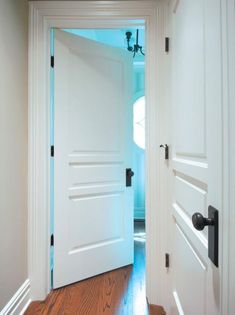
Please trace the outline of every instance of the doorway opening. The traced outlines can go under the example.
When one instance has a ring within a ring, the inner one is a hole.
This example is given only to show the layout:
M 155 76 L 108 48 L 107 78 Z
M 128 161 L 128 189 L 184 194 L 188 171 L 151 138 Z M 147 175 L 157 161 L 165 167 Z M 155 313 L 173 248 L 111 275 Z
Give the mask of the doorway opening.
M 131 56 L 131 85 L 131 118 L 128 122 L 129 126 L 129 133 L 132 137 L 131 142 L 131 149 L 129 148 L 130 157 L 128 166 L 134 171 L 134 177 L 131 179 L 132 183 L 129 189 L 133 191 L 132 200 L 128 206 L 131 207 L 132 215 L 128 217 L 132 219 L 132 240 L 134 247 L 134 261 L 134 265 L 133 270 L 129 268 L 132 274 L 131 278 L 134 286 L 140 288 L 136 292 L 136 302 L 139 308 L 141 299 L 143 303 L 142 307 L 143 311 L 147 311 L 145 303 L 146 299 L 145 286 L 145 188 L 145 58 L 144 54 L 145 48 L 145 28 L 142 24 L 134 27 L 118 29 L 64 29 L 60 32 L 71 34 L 75 40 L 75 36 L 89 40 L 88 45 L 93 43 L 99 43 L 119 49 Z M 51 93 L 51 146 L 56 147 L 55 143 L 56 123 L 55 114 L 57 110 L 56 106 L 58 105 L 55 99 L 57 85 L 55 85 L 56 68 L 53 63 L 51 70 L 51 87 L 54 92 Z M 55 191 L 55 175 L 54 155 L 51 160 L 51 201 L 51 234 L 56 241 L 57 237 L 55 231 L 54 222 L 56 218 L 56 202 L 52 201 L 58 197 Z M 54 246 L 51 246 L 51 284 L 52 288 L 62 286 L 60 285 L 54 286 Z M 54 44 L 55 30 L 51 30 L 51 53 L 54 57 L 53 62 L 56 66 L 57 58 Z M 135 52 L 129 47 L 134 47 L 138 43 L 141 48 L 141 53 Z M 79 162 L 73 161 L 69 163 L 79 169 Z M 78 183 L 78 186 L 88 187 L 91 183 L 83 183 Z M 83 160 L 82 164 L 87 166 L 93 162 Z M 130 40 L 127 42 L 127 33 L 133 34 Z M 92 137 L 96 137 L 95 129 Z M 105 164 L 102 161 L 95 164 Z M 73 251 L 79 250 L 79 245 Z M 128 247 L 133 251 L 133 246 Z M 89 243 L 86 248 L 92 245 Z M 135 281 L 140 281 L 138 285 Z M 79 197 L 72 196 L 74 199 Z M 87 153 L 84 149 L 83 153 Z M 77 86 L 78 91 L 80 86 Z M 102 92 L 107 93 L 107 90 Z M 101 183 L 106 183 L 106 180 Z M 124 256 L 127 253 L 123 252 Z
M 146 25 L 146 84 L 145 88 L 146 100 L 146 220 L 146 266 L 147 270 L 146 277 L 146 288 L 148 300 L 151 304 L 164 305 L 166 278 L 164 264 L 160 263 L 156 266 L 156 261 L 160 262 L 166 251 L 165 246 L 165 236 L 166 231 L 165 224 L 166 219 L 165 200 L 160 199 L 160 192 L 167 186 L 161 181 L 165 178 L 158 175 L 164 170 L 164 165 L 160 161 L 161 156 L 159 146 L 161 142 L 161 131 L 165 125 L 161 104 L 166 104 L 164 82 L 166 65 L 165 61 L 167 57 L 163 46 L 165 35 L 165 14 L 167 7 L 160 2 L 146 1 L 134 1 L 131 6 L 127 2 L 119 1 L 114 5 L 106 2 L 80 1 L 61 3 L 50 1 L 36 2 L 30 3 L 29 70 L 29 164 L 29 258 L 29 273 L 32 296 L 32 300 L 43 300 L 51 290 L 50 279 L 50 224 L 51 218 L 49 211 L 51 202 L 50 183 L 50 101 L 51 97 L 50 88 L 50 70 L 49 66 L 50 54 L 50 28 L 61 29 L 69 28 L 78 29 L 112 29 L 133 27 L 141 24 Z M 58 62 L 55 58 L 55 69 Z M 55 157 L 58 152 L 55 146 Z

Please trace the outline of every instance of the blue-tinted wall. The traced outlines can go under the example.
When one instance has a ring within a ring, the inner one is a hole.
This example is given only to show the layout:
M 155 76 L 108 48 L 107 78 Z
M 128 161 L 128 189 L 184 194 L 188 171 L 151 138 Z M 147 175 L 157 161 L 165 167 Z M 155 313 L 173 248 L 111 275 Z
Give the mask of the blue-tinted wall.
M 136 145 L 133 140 L 133 168 L 135 175 L 133 179 L 134 195 L 134 219 L 145 219 L 145 151 Z M 134 94 L 133 103 L 140 97 L 145 95 L 144 90 L 145 75 L 144 70 L 144 63 L 138 65 L 134 65 Z

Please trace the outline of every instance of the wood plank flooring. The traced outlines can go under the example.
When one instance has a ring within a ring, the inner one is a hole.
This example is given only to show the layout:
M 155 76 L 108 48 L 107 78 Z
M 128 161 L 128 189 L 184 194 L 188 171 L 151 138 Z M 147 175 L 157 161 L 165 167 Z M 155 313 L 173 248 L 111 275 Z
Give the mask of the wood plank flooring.
M 24 315 L 164 315 L 165 313 L 161 307 L 153 306 L 148 306 L 145 295 L 145 243 L 144 226 L 143 222 L 135 222 L 135 255 L 134 264 L 123 268 L 117 269 L 107 273 L 52 291 L 44 302 L 32 302 Z

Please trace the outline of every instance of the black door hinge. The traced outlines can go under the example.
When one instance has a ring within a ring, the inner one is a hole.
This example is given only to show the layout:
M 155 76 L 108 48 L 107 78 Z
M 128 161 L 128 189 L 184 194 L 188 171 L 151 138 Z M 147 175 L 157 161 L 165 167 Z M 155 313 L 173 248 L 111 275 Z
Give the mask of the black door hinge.
M 54 157 L 54 146 L 52 144 L 51 149 L 51 157 Z
M 168 160 L 169 158 L 169 146 L 166 144 L 163 145 L 162 143 L 160 146 L 160 148 L 164 148 L 165 152 L 165 160 Z
M 170 263 L 169 259 L 169 255 L 167 252 L 165 255 L 165 267 L 168 268 L 169 268 Z
M 54 56 L 51 56 L 51 67 L 54 68 Z
M 165 52 L 167 52 L 168 54 L 169 50 L 169 37 L 166 37 L 165 40 Z
M 54 246 L 54 234 L 51 234 L 50 242 L 50 246 Z

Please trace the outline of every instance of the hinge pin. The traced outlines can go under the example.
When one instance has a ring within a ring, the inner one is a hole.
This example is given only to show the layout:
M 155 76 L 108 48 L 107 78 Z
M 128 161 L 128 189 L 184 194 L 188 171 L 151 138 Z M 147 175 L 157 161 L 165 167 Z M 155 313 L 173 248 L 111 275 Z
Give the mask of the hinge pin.
M 54 56 L 51 56 L 51 67 L 54 68 Z
M 50 242 L 50 246 L 54 246 L 54 234 L 51 234 Z
M 166 37 L 165 40 L 165 52 L 167 52 L 168 54 L 169 50 L 169 37 Z
M 165 255 L 165 267 L 168 268 L 169 268 L 170 263 L 169 259 L 169 255 L 167 252 Z
M 52 144 L 51 149 L 51 157 L 54 157 L 54 146 Z

